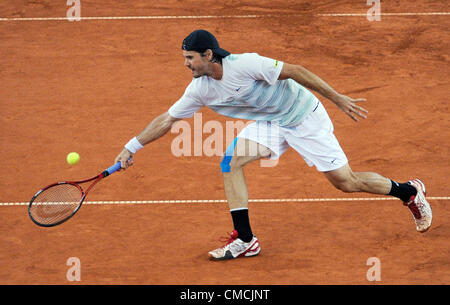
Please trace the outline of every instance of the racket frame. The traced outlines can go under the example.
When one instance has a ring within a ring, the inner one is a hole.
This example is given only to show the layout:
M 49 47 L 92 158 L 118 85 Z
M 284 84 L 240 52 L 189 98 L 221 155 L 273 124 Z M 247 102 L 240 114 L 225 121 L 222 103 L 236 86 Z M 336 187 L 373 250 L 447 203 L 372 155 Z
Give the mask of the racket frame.
M 63 223 L 68 220 L 77 213 L 84 201 L 87 195 L 94 185 L 98 183 L 102 179 L 108 176 L 120 168 L 120 164 L 119 167 L 117 164 L 104 171 L 100 174 L 88 179 L 77 181 L 64 181 L 51 184 L 38 191 L 31 199 L 28 208 L 28 213 L 32 221 L 39 226 L 46 227 L 52 227 Z M 55 223 L 45 224 L 41 223 L 37 221 L 32 217 L 31 210 L 34 201 L 41 193 L 50 188 L 59 185 L 63 184 L 69 184 L 77 187 L 81 193 L 82 197 L 77 207 L 70 215 L 63 219 Z M 80 184 L 89 182 L 95 180 L 94 182 L 90 184 L 86 191 L 84 191 Z

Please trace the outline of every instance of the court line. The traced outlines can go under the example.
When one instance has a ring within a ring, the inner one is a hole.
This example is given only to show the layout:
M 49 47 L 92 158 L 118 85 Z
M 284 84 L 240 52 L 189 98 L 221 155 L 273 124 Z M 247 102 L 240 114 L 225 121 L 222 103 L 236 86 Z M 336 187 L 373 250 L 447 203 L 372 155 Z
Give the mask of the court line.
M 79 20 L 118 20 L 161 19 L 233 19 L 242 18 L 246 19 L 263 18 L 297 17 L 304 17 L 309 15 L 303 14 L 265 14 L 261 15 L 221 15 L 187 16 L 128 16 L 80 17 Z M 69 21 L 69 17 L 13 17 L 11 18 L 0 18 L 0 21 Z M 398 13 L 380 13 L 380 16 L 445 16 L 450 15 L 450 12 L 402 12 Z M 316 17 L 364 17 L 368 15 L 365 13 L 323 13 L 319 14 L 312 14 Z M 70 19 L 75 19 L 75 17 L 70 17 Z
M 394 201 L 399 200 L 393 197 L 371 197 L 369 198 L 356 197 L 352 198 L 305 198 L 271 199 L 249 199 L 249 203 L 258 203 L 269 202 L 273 203 L 280 202 L 333 202 L 358 201 Z M 179 203 L 226 203 L 227 201 L 223 199 L 219 200 L 155 200 L 133 201 L 87 201 L 82 204 L 95 205 L 104 205 L 127 204 L 139 204 L 143 205 L 148 204 L 156 204 Z M 0 206 L 26 206 L 30 203 L 26 202 L 5 202 L 0 204 Z M 438 200 L 450 200 L 449 196 L 444 197 L 427 197 L 427 199 L 431 201 Z
M 412 13 L 405 12 L 403 12 L 398 13 L 381 13 L 378 15 L 383 16 L 438 16 L 442 15 L 443 16 L 450 15 L 450 12 L 410 12 Z M 322 14 L 317 14 L 314 16 L 327 17 L 364 17 L 368 15 L 365 13 L 324 13 Z

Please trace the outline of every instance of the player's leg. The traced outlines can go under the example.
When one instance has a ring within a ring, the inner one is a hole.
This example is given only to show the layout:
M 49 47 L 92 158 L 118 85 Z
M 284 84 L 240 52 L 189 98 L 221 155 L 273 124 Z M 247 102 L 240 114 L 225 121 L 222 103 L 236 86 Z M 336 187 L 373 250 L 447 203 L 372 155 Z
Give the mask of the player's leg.
M 375 194 L 380 194 L 393 196 L 402 200 L 405 206 L 409 208 L 412 214 L 416 224 L 416 229 L 420 232 L 424 232 L 428 230 L 431 225 L 432 219 L 432 211 L 430 205 L 425 198 L 426 194 L 425 186 L 418 178 L 404 183 L 399 183 L 384 177 L 379 174 L 372 172 L 353 172 L 348 164 L 338 169 L 330 171 L 324 173 L 328 180 L 338 189 L 345 192 L 363 192 Z
M 244 173 L 244 166 L 259 159 L 270 156 L 271 153 L 269 148 L 250 140 L 243 138 L 238 138 L 236 144 L 233 155 L 229 163 L 229 171 L 223 172 L 223 177 L 225 193 L 230 210 L 246 208 L 248 207 L 248 193 Z
M 259 121 L 250 124 L 241 131 L 234 143 L 236 146 L 230 145 L 221 164 L 224 182 L 225 193 L 232 216 L 235 227 L 241 237 L 245 241 L 249 240 L 253 237 L 248 220 L 248 193 L 244 173 L 244 166 L 252 162 L 260 159 L 269 157 L 273 160 L 278 159 L 288 147 L 281 130 L 276 126 L 268 122 Z M 231 159 L 227 155 L 233 155 Z M 228 166 L 223 165 L 224 161 Z M 269 160 L 260 160 L 263 162 Z
M 248 193 L 244 173 L 244 166 L 252 162 L 269 156 L 271 152 L 267 147 L 250 140 L 243 138 L 237 138 L 235 143 L 229 147 L 221 164 L 222 169 L 225 193 L 234 225 L 234 230 L 231 234 L 231 237 L 226 244 L 222 247 L 209 252 L 210 257 L 217 260 L 230 259 L 242 256 L 254 256 L 260 253 L 259 241 L 253 234 L 250 224 L 248 209 Z
M 390 195 L 400 199 L 405 203 L 409 201 L 412 197 L 417 195 L 417 190 L 413 185 L 408 182 L 403 183 L 399 183 L 374 172 L 353 172 L 348 163 L 347 164 L 338 169 L 324 172 L 325 177 L 338 189 L 344 192 L 362 192 L 385 195 Z
M 391 180 L 373 172 L 353 172 L 348 163 L 338 169 L 323 172 L 324 174 L 329 181 L 338 189 L 344 192 L 364 192 L 376 194 L 382 194 L 387 195 L 391 189 Z M 413 193 L 407 193 L 408 199 L 413 195 L 415 195 L 415 189 L 411 187 L 405 190 Z
M 221 164 L 223 176 L 225 193 L 227 199 L 235 230 L 232 232 L 231 236 L 226 245 L 222 247 L 209 252 L 210 257 L 218 260 L 235 258 L 242 256 L 254 256 L 260 253 L 260 247 L 258 239 L 254 235 L 251 228 L 248 211 L 248 193 L 244 173 L 244 167 L 248 164 L 259 159 L 269 157 L 274 160 L 278 159 L 281 154 L 289 147 L 277 130 L 272 130 L 272 124 L 264 122 L 255 122 L 244 128 L 235 141 L 228 149 Z
M 373 172 L 353 172 L 348 163 L 347 157 L 340 146 L 333 132 L 333 125 L 326 111 L 320 103 L 316 110 L 305 119 L 300 125 L 293 129 L 286 139 L 290 146 L 299 152 L 310 166 L 316 166 L 317 170 L 324 173 L 327 179 L 337 188 L 345 192 L 363 192 L 377 194 L 390 195 L 401 199 L 404 203 L 411 211 L 415 219 L 417 230 L 423 232 L 427 230 L 431 224 L 432 215 L 430 206 L 425 197 L 425 187 L 421 181 L 417 179 L 409 181 L 405 183 L 398 183 Z

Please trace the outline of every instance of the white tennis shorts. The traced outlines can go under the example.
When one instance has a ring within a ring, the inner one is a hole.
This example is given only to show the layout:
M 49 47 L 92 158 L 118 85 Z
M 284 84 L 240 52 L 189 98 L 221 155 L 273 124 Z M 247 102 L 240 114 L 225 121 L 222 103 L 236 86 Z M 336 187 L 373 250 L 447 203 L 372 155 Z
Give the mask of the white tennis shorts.
M 274 123 L 263 121 L 257 121 L 248 125 L 239 133 L 238 138 L 244 138 L 258 143 L 270 149 L 271 153 L 270 159 L 276 160 L 290 147 L 297 151 L 303 158 L 309 166 L 316 166 L 317 170 L 323 172 L 337 169 L 348 163 L 348 160 L 333 132 L 334 128 L 332 123 L 322 103 L 318 100 L 318 104 L 314 111 L 310 114 L 299 124 L 292 127 L 282 127 Z

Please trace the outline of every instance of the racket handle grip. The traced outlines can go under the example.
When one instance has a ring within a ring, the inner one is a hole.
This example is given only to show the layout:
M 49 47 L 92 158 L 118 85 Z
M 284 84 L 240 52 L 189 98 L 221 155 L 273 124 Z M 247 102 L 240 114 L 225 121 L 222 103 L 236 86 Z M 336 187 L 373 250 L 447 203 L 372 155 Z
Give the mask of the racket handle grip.
M 103 174 L 103 177 L 106 177 L 117 171 L 121 168 L 121 163 L 120 161 L 118 162 L 104 171 L 102 174 Z M 131 160 L 131 157 L 128 159 Z

